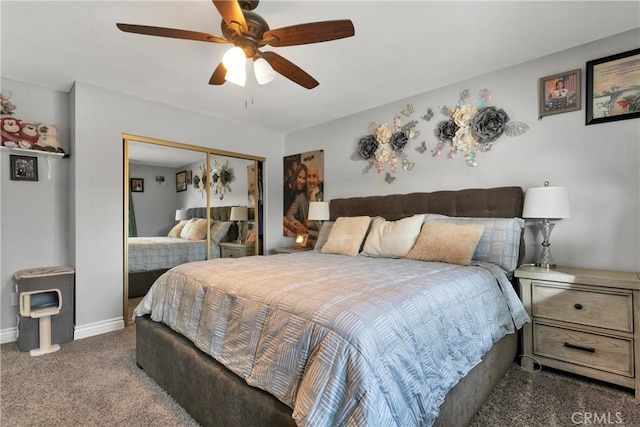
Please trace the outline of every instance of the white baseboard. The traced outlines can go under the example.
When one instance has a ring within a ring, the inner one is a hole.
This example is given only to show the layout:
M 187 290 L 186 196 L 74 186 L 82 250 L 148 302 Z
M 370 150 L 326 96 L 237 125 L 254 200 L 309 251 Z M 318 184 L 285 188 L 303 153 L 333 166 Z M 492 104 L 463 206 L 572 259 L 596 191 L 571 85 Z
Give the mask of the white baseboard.
M 122 317 L 116 318 L 85 325 L 76 326 L 74 330 L 74 340 L 85 338 L 110 332 L 122 329 L 125 327 L 124 321 Z M 0 344 L 15 342 L 17 339 L 17 327 L 0 330 Z
M 17 339 L 17 327 L 12 327 L 14 328 L 3 329 L 5 330 L 0 330 L 0 344 L 10 343 L 11 342 L 15 342 Z
M 123 317 L 118 317 L 116 318 L 79 326 L 76 326 L 74 332 L 74 339 L 77 340 L 118 330 L 123 329 L 125 325 Z

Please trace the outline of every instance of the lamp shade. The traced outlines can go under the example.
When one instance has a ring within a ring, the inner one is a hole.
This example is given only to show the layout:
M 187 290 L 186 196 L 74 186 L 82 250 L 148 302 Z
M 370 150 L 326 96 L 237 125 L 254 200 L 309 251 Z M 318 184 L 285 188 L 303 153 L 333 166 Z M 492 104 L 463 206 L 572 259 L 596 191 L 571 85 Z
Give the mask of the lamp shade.
M 230 215 L 230 221 L 247 221 L 248 219 L 248 208 L 245 206 L 234 206 L 231 208 Z
M 184 220 L 188 219 L 188 214 L 186 210 L 184 209 L 177 209 L 175 215 L 175 220 L 178 221 Z
M 563 187 L 554 187 L 546 186 L 544 187 L 535 187 L 531 188 L 526 191 L 523 212 L 523 218 L 555 219 L 570 218 L 570 208 L 567 188 Z
M 308 219 L 314 221 L 322 221 L 330 219 L 329 208 L 329 202 L 310 202 L 309 207 L 308 215 Z
M 254 71 L 257 82 L 261 85 L 267 84 L 276 78 L 276 73 L 268 62 L 263 58 L 260 57 L 254 60 Z

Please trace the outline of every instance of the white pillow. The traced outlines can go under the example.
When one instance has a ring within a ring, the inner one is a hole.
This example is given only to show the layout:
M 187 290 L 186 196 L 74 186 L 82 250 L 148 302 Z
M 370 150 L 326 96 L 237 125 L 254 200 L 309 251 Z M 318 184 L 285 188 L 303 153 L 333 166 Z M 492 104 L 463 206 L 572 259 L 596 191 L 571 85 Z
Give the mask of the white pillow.
M 383 218 L 379 217 L 374 218 L 367 236 L 362 253 L 367 256 L 378 257 L 400 258 L 405 256 L 414 245 L 420 232 L 424 217 L 424 215 L 413 215 L 415 216 L 405 218 L 395 221 L 387 221 Z
M 180 234 L 180 238 L 185 239 L 187 239 L 188 234 L 190 230 L 195 223 L 197 218 L 193 218 L 187 221 L 187 222 L 182 229 L 181 233 Z
M 370 222 L 370 217 L 366 216 L 359 216 L 357 217 L 341 217 L 337 218 L 331 229 L 327 240 L 320 252 L 327 254 L 336 254 L 354 256 L 358 254 L 363 240 L 367 232 Z

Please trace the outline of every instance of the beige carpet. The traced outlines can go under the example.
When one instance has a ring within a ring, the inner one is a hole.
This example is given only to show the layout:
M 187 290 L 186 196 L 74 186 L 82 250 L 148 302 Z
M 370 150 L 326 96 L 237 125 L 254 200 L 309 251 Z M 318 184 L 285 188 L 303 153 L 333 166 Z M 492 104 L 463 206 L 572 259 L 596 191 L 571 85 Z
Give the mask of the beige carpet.
M 135 328 L 129 327 L 122 330 L 63 344 L 60 351 L 46 356 L 34 357 L 19 351 L 15 343 L 0 345 L 0 423 L 1 427 L 28 426 L 122 426 L 197 427 L 197 423 L 139 368 L 135 365 Z M 520 369 L 514 364 L 472 422 L 471 427 L 527 427 L 588 425 L 593 426 L 611 425 L 621 427 L 640 426 L 640 400 L 634 399 L 630 391 L 553 372 L 544 371 L 533 374 Z

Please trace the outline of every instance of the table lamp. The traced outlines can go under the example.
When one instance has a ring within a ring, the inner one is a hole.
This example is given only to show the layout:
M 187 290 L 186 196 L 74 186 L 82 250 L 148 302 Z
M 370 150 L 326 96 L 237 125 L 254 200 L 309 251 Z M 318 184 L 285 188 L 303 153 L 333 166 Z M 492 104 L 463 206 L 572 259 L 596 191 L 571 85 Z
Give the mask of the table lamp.
M 555 224 L 549 222 L 549 219 L 561 219 L 570 217 L 570 209 L 567 189 L 564 187 L 551 187 L 547 180 L 543 187 L 535 187 L 531 188 L 526 191 L 523 211 L 523 218 L 530 218 L 543 219 L 538 224 L 542 234 L 543 238 L 541 255 L 535 265 L 544 268 L 551 269 L 557 267 L 551 256 L 549 238 Z
M 187 210 L 183 209 L 177 209 L 175 215 L 175 220 L 178 221 L 184 220 L 188 219 L 188 215 Z
M 245 206 L 232 206 L 230 213 L 230 221 L 236 222 L 238 226 L 238 238 L 237 243 L 242 243 L 243 231 L 243 223 L 248 220 L 248 208 Z
M 307 219 L 311 221 L 318 221 L 318 228 L 320 230 L 321 222 L 330 218 L 329 211 L 329 202 L 325 202 L 319 201 L 321 202 L 310 202 L 309 207 L 308 215 Z

